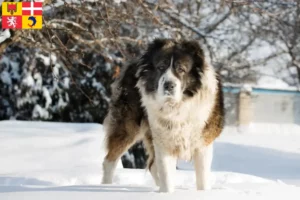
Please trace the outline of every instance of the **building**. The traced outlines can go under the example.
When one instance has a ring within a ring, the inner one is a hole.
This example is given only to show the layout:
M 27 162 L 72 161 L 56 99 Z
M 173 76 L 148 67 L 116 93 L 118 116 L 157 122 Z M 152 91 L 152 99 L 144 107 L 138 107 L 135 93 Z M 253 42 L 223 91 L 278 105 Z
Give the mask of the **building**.
M 224 98 L 226 113 L 226 125 L 246 126 L 252 123 L 268 123 L 281 124 L 283 123 L 296 124 L 300 125 L 300 91 L 296 88 L 287 88 L 281 89 L 257 87 L 256 86 L 238 85 L 224 85 L 223 90 L 224 94 Z

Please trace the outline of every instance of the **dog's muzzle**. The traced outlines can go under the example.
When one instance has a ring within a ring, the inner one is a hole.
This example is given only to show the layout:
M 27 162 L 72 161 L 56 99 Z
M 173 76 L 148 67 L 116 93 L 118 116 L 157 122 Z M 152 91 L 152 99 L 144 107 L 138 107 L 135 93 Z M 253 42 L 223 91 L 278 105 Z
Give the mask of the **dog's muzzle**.
M 171 95 L 175 94 L 174 93 L 174 90 L 176 86 L 176 84 L 170 81 L 168 81 L 164 83 L 164 94 Z

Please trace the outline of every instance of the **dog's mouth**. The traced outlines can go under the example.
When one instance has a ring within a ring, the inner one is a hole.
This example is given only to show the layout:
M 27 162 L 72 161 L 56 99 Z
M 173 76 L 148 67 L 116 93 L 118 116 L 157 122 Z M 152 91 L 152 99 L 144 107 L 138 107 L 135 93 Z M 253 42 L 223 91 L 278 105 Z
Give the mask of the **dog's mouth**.
M 174 97 L 173 95 L 165 95 L 164 98 L 164 105 L 169 106 L 175 106 L 178 102 Z
M 161 99 L 161 103 L 162 103 L 168 106 L 171 106 L 178 103 L 180 100 L 181 99 L 177 97 L 179 96 L 174 93 L 176 92 L 166 90 L 164 92 L 163 90 L 163 95 L 159 98 Z
M 174 108 L 179 104 L 177 102 L 172 99 L 168 100 L 166 100 L 161 106 L 161 111 L 164 110 L 166 110 L 168 108 Z
M 176 98 L 175 98 L 174 94 L 168 93 L 164 93 L 163 100 L 165 103 L 168 103 L 171 102 L 169 103 L 176 102 Z
M 174 96 L 173 92 L 166 90 L 165 92 L 164 90 L 164 95 L 168 97 L 170 97 Z

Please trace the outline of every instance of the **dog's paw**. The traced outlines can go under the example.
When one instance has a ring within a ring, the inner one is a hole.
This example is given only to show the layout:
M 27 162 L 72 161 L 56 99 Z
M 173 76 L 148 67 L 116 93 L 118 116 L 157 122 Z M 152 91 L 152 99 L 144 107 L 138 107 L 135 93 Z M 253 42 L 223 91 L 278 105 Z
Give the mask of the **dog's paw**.
M 101 182 L 101 184 L 112 184 L 113 180 L 112 182 L 112 179 L 105 177 L 104 176 Z
M 202 190 L 206 191 L 207 190 L 211 190 L 211 188 L 212 190 L 211 185 L 207 185 L 209 184 L 206 185 L 202 185 L 197 187 L 197 190 Z
M 173 193 L 174 192 L 174 188 L 160 187 L 159 190 L 160 193 Z

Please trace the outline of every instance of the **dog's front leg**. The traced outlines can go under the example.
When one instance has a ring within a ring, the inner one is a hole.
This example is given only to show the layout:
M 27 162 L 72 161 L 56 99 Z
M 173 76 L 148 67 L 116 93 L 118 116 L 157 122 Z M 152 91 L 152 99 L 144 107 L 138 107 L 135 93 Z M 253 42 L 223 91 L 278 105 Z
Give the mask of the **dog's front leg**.
M 213 145 L 211 144 L 201 149 L 196 149 L 194 153 L 194 165 L 195 169 L 196 177 L 197 190 L 207 190 L 211 189 L 211 185 L 210 180 L 211 182 L 211 175 L 210 177 L 211 171 L 211 166 L 213 155 Z
M 159 177 L 159 185 L 160 187 L 159 192 L 166 192 L 170 193 L 174 192 L 174 180 L 173 178 L 175 174 L 176 170 L 176 158 L 171 155 L 164 149 L 157 145 L 154 145 L 155 151 L 155 162 L 157 169 Z

